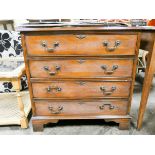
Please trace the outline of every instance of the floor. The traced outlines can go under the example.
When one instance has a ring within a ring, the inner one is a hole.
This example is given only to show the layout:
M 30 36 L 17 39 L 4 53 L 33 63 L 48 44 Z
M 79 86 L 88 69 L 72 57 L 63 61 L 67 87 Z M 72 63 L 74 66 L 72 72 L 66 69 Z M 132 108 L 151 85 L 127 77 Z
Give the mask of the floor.
M 65 121 L 61 121 L 56 124 L 55 125 L 51 124 L 46 125 L 43 132 L 33 132 L 32 127 L 31 120 L 30 118 L 29 124 L 29 128 L 27 129 L 21 129 L 20 126 L 12 125 L 14 126 L 1 126 L 0 129 L 0 135 L 155 135 L 155 77 L 154 79 L 150 94 L 146 111 L 144 118 L 143 125 L 142 129 L 139 132 L 136 128 L 137 118 L 139 105 L 141 94 L 142 86 L 138 83 L 135 87 L 134 94 L 132 103 L 131 114 L 132 118 L 131 122 L 131 126 L 130 130 L 119 130 L 118 128 L 118 124 L 111 122 L 113 123 L 107 123 L 102 120 L 84 120 L 78 121 L 80 120 Z M 30 117 L 31 119 L 31 114 Z

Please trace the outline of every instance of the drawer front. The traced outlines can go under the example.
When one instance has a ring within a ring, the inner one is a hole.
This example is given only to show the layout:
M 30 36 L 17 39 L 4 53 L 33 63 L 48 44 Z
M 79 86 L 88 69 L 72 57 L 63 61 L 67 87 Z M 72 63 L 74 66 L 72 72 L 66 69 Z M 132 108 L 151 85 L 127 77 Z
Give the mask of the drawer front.
M 111 97 L 128 97 L 129 95 L 130 86 L 130 82 L 101 82 L 83 81 L 52 81 L 50 82 L 35 83 L 37 82 L 32 83 L 33 92 L 33 96 L 36 98 L 92 98 Z
M 62 115 L 101 115 L 126 115 L 127 113 L 128 101 L 124 100 L 113 100 L 105 101 L 107 100 L 103 100 L 99 101 L 65 101 L 61 102 L 57 101 L 41 101 L 35 102 L 35 109 L 36 115 L 43 116 Z
M 123 59 L 117 60 L 113 59 L 107 60 L 91 60 L 83 59 L 80 59 L 76 60 L 34 60 L 30 61 L 29 65 L 30 67 L 30 73 L 32 78 L 79 78 L 89 78 L 96 77 L 100 78 L 105 77 L 131 77 L 132 74 L 133 60 L 121 60 Z
M 135 53 L 136 43 L 137 39 L 137 35 L 91 35 L 87 34 L 89 35 L 42 35 L 38 36 L 34 35 L 28 35 L 25 37 L 26 41 L 27 51 L 28 55 L 35 56 L 56 56 L 61 55 L 59 56 L 70 55 L 90 55 L 94 56 L 101 55 L 134 55 Z

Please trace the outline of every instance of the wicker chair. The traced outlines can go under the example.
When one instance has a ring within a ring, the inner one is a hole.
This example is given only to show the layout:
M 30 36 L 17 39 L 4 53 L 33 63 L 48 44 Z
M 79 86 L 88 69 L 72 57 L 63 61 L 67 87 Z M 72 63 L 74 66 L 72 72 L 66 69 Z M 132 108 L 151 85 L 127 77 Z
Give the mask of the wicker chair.
M 13 30 L 14 31 L 15 30 L 14 25 L 14 21 L 12 20 L 0 20 L 0 28 L 6 30 Z
M 30 101 L 25 102 L 25 104 L 22 100 L 22 96 L 23 98 L 24 94 L 28 94 L 28 91 L 22 91 L 27 89 L 28 88 L 26 75 L 25 74 L 25 67 L 23 59 L 23 53 L 21 45 L 21 38 L 18 32 L 5 30 L 0 30 L 0 98 L 4 98 L 0 100 L 0 125 L 18 124 L 21 125 L 21 128 L 27 128 L 28 124 L 27 117 L 31 109 Z M 17 102 L 13 104 L 13 100 L 12 95 L 15 95 L 17 96 Z M 8 100 L 8 95 L 11 95 L 9 98 L 9 102 L 11 99 L 11 103 L 6 101 L 7 98 Z

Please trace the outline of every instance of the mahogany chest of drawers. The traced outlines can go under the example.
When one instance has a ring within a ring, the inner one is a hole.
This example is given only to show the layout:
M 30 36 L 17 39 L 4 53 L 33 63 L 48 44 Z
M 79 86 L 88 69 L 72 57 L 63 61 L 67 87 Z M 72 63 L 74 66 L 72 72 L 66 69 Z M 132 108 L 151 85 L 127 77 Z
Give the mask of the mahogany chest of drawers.
M 26 70 L 29 83 L 29 89 L 31 98 L 33 114 L 32 122 L 34 131 L 43 131 L 43 125 L 49 123 L 55 123 L 60 120 L 71 119 L 103 119 L 106 121 L 113 121 L 119 123 L 119 129 L 129 129 L 131 116 L 129 115 L 133 90 L 136 68 L 137 58 L 139 46 L 139 33 L 137 32 L 122 31 L 117 29 L 113 30 L 107 29 L 100 26 L 90 26 L 66 27 L 61 25 L 56 27 L 53 25 L 47 27 L 45 26 L 34 26 L 30 25 L 19 28 L 22 36 L 22 45 L 24 50 L 24 54 L 26 66 Z

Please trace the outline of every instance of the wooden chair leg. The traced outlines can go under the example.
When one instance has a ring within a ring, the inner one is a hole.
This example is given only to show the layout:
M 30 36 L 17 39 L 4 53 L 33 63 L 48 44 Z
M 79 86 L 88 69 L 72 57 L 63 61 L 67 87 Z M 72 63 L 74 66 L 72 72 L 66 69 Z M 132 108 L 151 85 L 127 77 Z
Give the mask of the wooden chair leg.
M 20 123 L 21 121 L 21 128 L 28 128 L 28 121 L 25 115 L 24 109 L 24 105 L 22 101 L 22 98 L 19 92 L 17 92 L 17 97 L 18 103 L 20 110 L 20 114 L 21 118 Z
M 19 106 L 21 121 L 20 119 L 21 124 L 21 128 L 28 128 L 28 121 L 26 115 L 25 117 L 24 106 L 22 99 L 22 97 L 20 93 L 20 79 L 16 79 L 18 80 L 15 80 L 12 82 L 15 90 L 16 90 L 17 95 L 18 105 Z
M 146 107 L 149 94 L 150 88 L 152 83 L 153 77 L 153 75 L 155 71 L 155 42 L 154 40 L 154 44 L 152 52 L 149 53 L 148 62 L 146 68 L 144 81 L 143 86 L 141 99 L 139 111 L 138 116 L 137 126 L 138 130 L 140 130 L 142 126 L 143 118 L 145 111 Z

